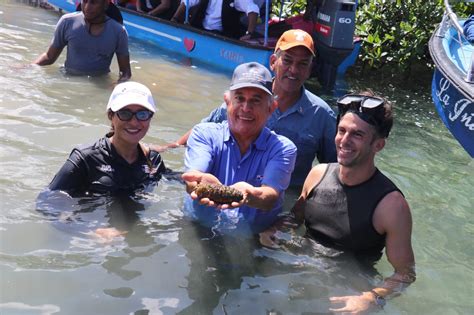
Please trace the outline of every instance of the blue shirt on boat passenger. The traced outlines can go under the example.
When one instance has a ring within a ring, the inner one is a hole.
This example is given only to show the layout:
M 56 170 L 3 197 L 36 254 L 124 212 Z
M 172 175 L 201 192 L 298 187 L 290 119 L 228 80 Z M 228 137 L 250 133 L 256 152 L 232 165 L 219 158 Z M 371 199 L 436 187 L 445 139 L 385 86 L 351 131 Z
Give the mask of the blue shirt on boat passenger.
M 249 225 L 253 231 L 264 229 L 271 225 L 282 210 L 284 191 L 288 188 L 296 157 L 296 146 L 285 137 L 276 134 L 265 127 L 243 156 L 241 155 L 239 147 L 229 128 L 227 121 L 220 123 L 201 123 L 195 126 L 188 140 L 185 158 L 186 171 L 195 170 L 215 175 L 223 185 L 230 185 L 242 181 L 246 182 L 256 187 L 269 186 L 279 192 L 279 198 L 272 210 L 268 211 L 261 210 L 244 205 L 239 208 L 226 210 L 218 212 L 215 208 L 200 206 L 195 200 L 194 205 L 195 211 L 194 215 L 200 219 L 215 219 L 217 215 L 222 214 L 227 219 L 231 218 L 235 224 L 244 222 Z
M 336 116 L 334 112 L 326 102 L 303 87 L 302 88 L 301 98 L 286 111 L 282 112 L 277 108 L 268 120 L 266 126 L 277 134 L 285 136 L 295 144 L 298 150 L 295 168 L 291 180 L 291 186 L 301 186 L 312 167 L 312 164 L 316 156 L 320 163 L 328 163 L 336 161 L 336 152 L 334 139 L 336 132 Z M 212 111 L 209 116 L 203 119 L 202 122 L 220 122 L 227 119 L 227 113 L 226 104 L 224 103 L 219 107 Z

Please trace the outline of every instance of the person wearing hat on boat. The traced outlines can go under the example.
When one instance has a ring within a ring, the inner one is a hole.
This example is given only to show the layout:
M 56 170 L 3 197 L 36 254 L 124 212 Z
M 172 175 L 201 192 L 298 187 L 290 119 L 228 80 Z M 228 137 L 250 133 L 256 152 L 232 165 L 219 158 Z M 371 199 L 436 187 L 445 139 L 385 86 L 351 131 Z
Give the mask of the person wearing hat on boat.
M 42 66 L 53 64 L 59 57 L 63 49 L 67 46 L 67 54 L 64 66 L 67 73 L 74 75 L 85 75 L 96 76 L 106 74 L 110 72 L 110 67 L 114 54 L 116 55 L 119 68 L 119 77 L 118 82 L 122 82 L 128 80 L 131 76 L 130 59 L 128 45 L 128 36 L 124 26 L 105 14 L 109 5 L 109 0 L 82 0 L 81 5 L 82 11 L 63 15 L 57 23 L 52 42 L 47 51 L 40 55 L 33 63 Z
M 339 114 L 335 143 L 337 151 L 337 163 L 323 164 L 316 165 L 307 176 L 300 196 L 291 211 L 293 216 L 285 218 L 291 227 L 305 223 L 306 231 L 305 239 L 309 248 L 316 248 L 314 243 L 353 254 L 358 259 L 371 265 L 382 256 L 382 251 L 385 246 L 387 258 L 395 270 L 394 274 L 386 279 L 374 288 L 369 287 L 358 295 L 329 298 L 334 307 L 329 310 L 339 313 L 359 314 L 376 305 L 383 307 L 387 296 L 397 294 L 415 280 L 415 261 L 411 242 L 412 220 L 409 205 L 398 187 L 375 166 L 375 157 L 384 147 L 393 123 L 392 107 L 388 100 L 374 95 L 370 90 L 362 93 L 343 96 L 338 100 Z M 285 240 L 277 241 L 274 234 L 275 230 L 271 229 L 261 234 L 261 243 L 269 247 L 285 246 Z
M 188 140 L 185 156 L 185 164 L 186 172 L 182 175 L 188 191 L 193 199 L 203 205 L 221 208 L 222 212 L 211 208 L 210 215 L 214 214 L 224 220 L 229 216 L 253 230 L 269 227 L 282 210 L 284 192 L 288 187 L 296 156 L 296 148 L 290 140 L 271 131 L 265 125 L 267 120 L 276 107 L 272 92 L 271 72 L 259 63 L 252 62 L 239 65 L 234 71 L 229 91 L 223 95 L 227 106 L 228 121 L 220 123 L 201 123 L 194 127 Z M 199 183 L 229 185 L 242 193 L 244 197 L 241 201 L 228 204 L 220 204 L 209 198 L 199 198 L 193 190 Z M 204 213 L 197 209 L 197 216 Z
M 190 19 L 189 23 L 193 26 L 233 38 L 239 38 L 243 40 L 251 38 L 254 34 L 260 9 L 258 5 L 253 0 L 188 0 Z M 171 20 L 175 22 L 183 23 L 186 10 L 186 0 L 181 0 L 181 3 L 173 16 Z M 248 18 L 246 31 L 241 24 L 240 19 L 243 12 Z
M 156 111 L 155 104 L 150 90 L 142 84 L 130 81 L 116 85 L 107 104 L 107 115 L 111 123 L 111 131 L 104 137 L 92 144 L 78 146 L 73 149 L 68 159 L 53 179 L 49 186 L 49 190 L 60 190 L 73 193 L 115 193 L 124 192 L 128 193 L 140 188 L 146 188 L 149 184 L 156 183 L 166 170 L 164 162 L 159 153 L 144 146 L 140 141 L 146 134 L 150 126 L 151 119 Z
M 310 76 L 314 54 L 314 46 L 312 36 L 304 31 L 295 29 L 287 31 L 281 35 L 276 45 L 274 54 L 270 58 L 270 66 L 275 75 L 273 81 L 273 90 L 278 106 L 269 118 L 266 125 L 271 130 L 290 139 L 298 148 L 296 164 L 291 180 L 291 186 L 300 188 L 311 168 L 315 157 L 321 163 L 336 162 L 336 151 L 334 143 L 334 136 L 336 132 L 336 115 L 326 102 L 306 89 L 303 84 Z M 226 104 L 222 105 L 201 121 L 220 122 L 227 119 Z M 186 144 L 189 131 L 174 143 L 167 144 L 156 150 L 161 150 Z

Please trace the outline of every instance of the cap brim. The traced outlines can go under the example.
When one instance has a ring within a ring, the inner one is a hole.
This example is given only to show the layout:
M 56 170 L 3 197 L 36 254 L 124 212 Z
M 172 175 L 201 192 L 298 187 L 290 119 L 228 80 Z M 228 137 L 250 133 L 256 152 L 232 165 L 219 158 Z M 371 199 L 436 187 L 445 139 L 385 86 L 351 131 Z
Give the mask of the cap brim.
M 238 83 L 240 84 L 236 84 L 230 87 L 229 90 L 233 91 L 241 88 L 252 87 L 260 89 L 264 91 L 270 95 L 272 95 L 272 92 L 267 88 L 259 84 L 245 83 Z
M 156 112 L 156 110 L 153 106 L 149 105 L 151 104 L 145 100 L 134 99 L 133 101 L 129 101 L 127 100 L 115 102 L 110 106 L 110 109 L 114 112 L 115 112 L 127 106 L 132 105 L 138 105 L 143 107 L 154 113 Z

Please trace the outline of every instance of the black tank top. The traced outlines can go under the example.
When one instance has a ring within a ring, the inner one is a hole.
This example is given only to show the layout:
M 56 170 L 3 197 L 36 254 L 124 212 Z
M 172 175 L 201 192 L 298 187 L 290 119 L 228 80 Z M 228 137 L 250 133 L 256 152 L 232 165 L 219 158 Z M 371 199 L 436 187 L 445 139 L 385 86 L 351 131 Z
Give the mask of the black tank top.
M 339 163 L 330 163 L 320 183 L 315 186 L 309 195 L 304 206 L 306 227 L 309 234 L 325 245 L 341 249 L 348 250 L 361 254 L 374 255 L 380 255 L 385 243 L 385 235 L 380 235 L 373 226 L 372 219 L 375 208 L 385 195 L 393 191 L 400 191 L 390 180 L 377 169 L 373 176 L 365 182 L 354 186 L 343 185 L 339 179 Z

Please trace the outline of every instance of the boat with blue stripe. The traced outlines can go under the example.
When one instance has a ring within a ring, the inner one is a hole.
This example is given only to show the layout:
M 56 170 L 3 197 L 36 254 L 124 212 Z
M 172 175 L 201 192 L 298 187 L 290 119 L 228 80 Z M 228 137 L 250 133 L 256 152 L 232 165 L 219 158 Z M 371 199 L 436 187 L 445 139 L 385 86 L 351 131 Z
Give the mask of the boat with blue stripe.
M 218 34 L 195 28 L 186 23 L 182 24 L 169 21 L 118 6 L 123 17 L 124 24 L 130 37 L 151 43 L 163 49 L 188 58 L 193 63 L 205 64 L 215 69 L 219 69 L 231 73 L 240 64 L 253 61 L 261 63 L 269 68 L 269 60 L 279 35 L 272 37 L 268 36 L 270 24 L 268 17 L 270 1 L 266 0 L 265 6 L 264 33 L 263 37 L 245 41 L 229 38 Z M 348 68 L 354 64 L 357 58 L 361 42 L 354 39 L 355 18 L 356 2 L 349 0 L 335 0 L 329 3 L 332 7 L 320 8 L 317 15 L 325 18 L 311 23 L 303 20 L 302 16 L 293 23 L 285 26 L 289 28 L 297 28 L 301 25 L 308 26 L 313 36 L 317 49 L 322 48 L 318 58 L 319 69 L 325 69 L 316 75 L 323 86 L 329 90 L 333 88 L 336 77 L 342 77 Z M 67 12 L 76 11 L 78 0 L 48 0 L 48 3 L 62 11 Z M 332 10 L 331 13 L 324 13 L 324 10 Z M 287 21 L 295 21 L 293 18 Z
M 465 20 L 459 20 L 450 7 L 448 0 L 445 0 L 446 11 L 442 21 L 432 36 L 429 43 L 430 54 L 436 66 L 433 77 L 432 84 L 432 97 L 436 108 L 440 117 L 445 125 L 470 156 L 474 158 L 474 46 L 468 42 L 463 33 L 462 26 Z

